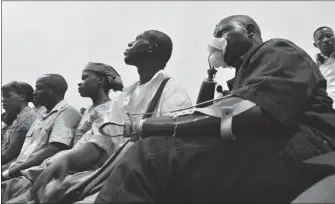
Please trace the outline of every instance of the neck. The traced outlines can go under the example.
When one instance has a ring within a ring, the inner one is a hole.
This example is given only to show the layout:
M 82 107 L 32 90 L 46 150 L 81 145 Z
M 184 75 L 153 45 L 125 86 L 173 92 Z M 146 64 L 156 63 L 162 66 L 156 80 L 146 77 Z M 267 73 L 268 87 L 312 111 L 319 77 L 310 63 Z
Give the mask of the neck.
M 102 91 L 103 92 L 98 92 L 95 96 L 91 97 L 93 105 L 93 106 L 97 106 L 109 100 L 110 100 L 110 99 L 107 94 Z
M 22 104 L 20 108 L 20 112 L 25 108 L 28 106 L 28 102 L 27 104 L 26 102 Z
M 156 63 L 152 62 L 151 63 L 147 63 L 141 66 L 137 66 L 138 71 L 139 75 L 139 84 L 141 85 L 146 83 L 151 80 L 156 73 L 161 70 L 164 69 L 165 66 L 160 63 Z
M 335 50 L 334 50 L 331 52 L 323 53 L 321 54 L 327 57 L 330 57 L 334 54 Z
M 250 56 L 251 53 L 255 51 L 254 50 L 258 47 L 263 43 L 262 39 L 258 38 L 255 38 L 254 42 L 253 40 L 247 52 L 241 56 L 238 60 L 236 60 L 235 64 L 237 65 L 233 66 L 236 68 L 236 73 L 237 73 L 241 66 L 248 56 Z
M 24 108 L 28 106 L 28 103 L 23 103 L 19 106 L 21 107 L 19 107 L 14 110 L 13 110 L 12 114 L 14 115 L 18 115 Z
M 63 100 L 64 99 L 58 99 L 49 104 L 45 105 L 46 110 L 47 108 L 47 113 L 49 113 L 59 102 Z

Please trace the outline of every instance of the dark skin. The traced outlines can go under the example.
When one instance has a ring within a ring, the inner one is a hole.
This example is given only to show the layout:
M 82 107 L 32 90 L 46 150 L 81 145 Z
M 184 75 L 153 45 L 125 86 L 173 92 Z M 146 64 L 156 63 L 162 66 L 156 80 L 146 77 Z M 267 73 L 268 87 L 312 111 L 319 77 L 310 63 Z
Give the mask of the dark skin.
M 82 82 L 78 83 L 78 90 L 81 96 L 84 97 L 88 97 L 92 99 L 93 107 L 97 106 L 109 100 L 111 100 L 110 99 L 108 95 L 109 94 L 104 91 L 103 86 L 105 82 L 105 78 L 101 76 L 99 76 L 93 72 L 91 71 L 83 71 L 82 74 Z
M 160 70 L 164 69 L 166 64 L 155 57 L 155 51 L 158 47 L 158 44 L 154 41 L 156 41 L 155 31 L 146 31 L 136 37 L 134 41 L 130 42 L 128 45 L 129 48 L 125 50 L 124 56 L 125 54 L 125 60 L 126 64 L 136 66 L 139 74 L 139 81 L 140 85 L 146 83 L 151 80 L 154 75 Z
M 34 93 L 34 97 L 38 104 L 46 107 L 49 113 L 55 105 L 61 101 L 64 97 L 64 93 L 60 93 L 57 88 L 53 88 L 49 87 L 48 82 L 54 80 L 54 78 L 49 76 L 45 76 L 38 79 L 36 83 L 36 89 Z M 20 175 L 20 171 L 31 167 L 39 165 L 46 159 L 67 148 L 67 146 L 60 143 L 54 142 L 49 144 L 49 145 L 38 152 L 33 156 L 28 158 L 25 162 L 14 167 L 9 170 L 10 175 L 13 177 Z
M 90 169 L 93 165 L 97 163 L 105 152 L 93 143 L 87 143 L 81 148 L 76 149 L 76 151 L 72 151 L 62 157 L 59 161 L 55 162 L 46 168 L 37 179 L 34 183 L 32 187 L 30 192 L 33 197 L 37 197 L 37 193 L 40 188 L 46 186 L 53 178 L 62 181 L 66 176 L 68 171 L 82 171 Z M 154 53 L 157 48 L 157 44 L 153 42 L 153 32 L 145 32 L 137 37 L 136 40 L 128 44 L 130 48 L 126 50 L 125 55 L 125 60 L 126 64 L 136 66 L 140 77 L 140 84 L 143 84 L 151 80 L 152 78 L 157 72 L 165 67 L 165 62 L 160 62 L 154 57 Z
M 233 67 L 238 70 L 240 66 L 241 61 L 253 48 L 257 47 L 263 43 L 259 34 L 256 29 L 257 25 L 253 24 L 248 17 L 244 16 L 234 16 L 223 19 L 216 26 L 213 33 L 213 37 L 220 38 L 226 35 L 227 45 L 225 56 L 225 61 L 229 66 Z
M 104 153 L 104 151 L 99 148 L 92 143 L 86 143 L 82 148 L 78 148 L 64 155 L 59 159 L 45 169 L 37 179 L 31 189 L 32 195 L 36 195 L 37 191 L 41 186 L 45 186 L 52 178 L 63 180 L 66 176 L 69 170 L 76 171 L 82 171 L 90 169 L 93 165 L 97 163 Z M 83 71 L 81 76 L 82 81 L 78 85 L 78 91 L 82 97 L 87 97 L 92 98 L 93 106 L 97 106 L 109 100 L 108 93 L 105 92 L 104 88 L 105 78 L 91 71 Z
M 335 49 L 335 39 L 333 30 L 329 28 L 323 28 L 321 29 L 316 31 L 314 35 L 314 41 L 313 45 L 320 50 L 321 54 L 322 54 L 325 56 L 329 57 L 334 53 Z

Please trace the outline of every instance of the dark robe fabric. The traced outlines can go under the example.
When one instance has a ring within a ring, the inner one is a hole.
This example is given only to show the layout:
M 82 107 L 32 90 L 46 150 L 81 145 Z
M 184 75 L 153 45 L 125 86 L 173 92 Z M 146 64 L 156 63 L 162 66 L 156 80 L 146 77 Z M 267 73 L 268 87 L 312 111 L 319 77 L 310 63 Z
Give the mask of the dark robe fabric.
M 273 39 L 264 43 L 259 47 L 254 50 L 247 56 L 235 78 L 233 88 L 233 95 L 249 100 L 255 103 L 279 122 L 286 129 L 290 129 L 293 133 L 290 137 L 292 138 L 288 144 L 285 151 L 293 155 L 297 160 L 301 160 L 309 158 L 313 156 L 335 150 L 335 111 L 332 107 L 332 99 L 326 94 L 326 81 L 318 69 L 317 65 L 307 53 L 290 41 L 281 39 Z

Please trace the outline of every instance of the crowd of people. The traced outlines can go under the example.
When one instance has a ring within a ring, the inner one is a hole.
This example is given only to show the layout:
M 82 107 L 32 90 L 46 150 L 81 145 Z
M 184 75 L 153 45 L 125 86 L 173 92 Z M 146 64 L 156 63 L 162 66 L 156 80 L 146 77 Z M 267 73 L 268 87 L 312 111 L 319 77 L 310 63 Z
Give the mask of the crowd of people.
M 300 162 L 335 150 L 335 41 L 333 29 L 322 26 L 313 33 L 314 45 L 321 51 L 314 60 L 302 49 L 287 39 L 273 39 L 263 42 L 260 27 L 251 17 L 243 15 L 234 15 L 222 19 L 214 29 L 213 42 L 209 47 L 209 64 L 208 75 L 202 84 L 196 104 L 192 104 L 186 90 L 174 79 L 166 73 L 165 68 L 172 54 L 173 44 L 171 38 L 165 33 L 155 30 L 144 31 L 129 43 L 124 55 L 126 64 L 137 68 L 139 79 L 126 89 L 116 69 L 109 65 L 90 61 L 83 70 L 78 88 L 81 97 L 89 97 L 92 101 L 92 105 L 79 111 L 64 100 L 68 87 L 65 78 L 58 74 L 46 74 L 36 79 L 35 90 L 28 83 L 15 81 L 2 85 L 3 121 L 1 136 L 2 203 L 91 203 L 198 202 L 290 202 L 308 187 L 301 185 L 297 176 Z M 221 95 L 214 97 L 216 84 L 214 77 L 217 68 L 230 66 L 236 69 L 235 77 L 227 82 L 229 90 L 219 91 Z M 110 90 L 122 92 L 114 100 L 109 97 Z M 33 109 L 28 106 L 29 101 L 35 105 Z

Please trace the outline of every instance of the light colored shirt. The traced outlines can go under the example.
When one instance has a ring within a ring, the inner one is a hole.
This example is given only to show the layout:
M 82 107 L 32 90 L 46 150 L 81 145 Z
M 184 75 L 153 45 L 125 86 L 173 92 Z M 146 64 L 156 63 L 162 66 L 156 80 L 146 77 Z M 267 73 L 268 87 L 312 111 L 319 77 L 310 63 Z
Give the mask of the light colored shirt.
M 106 112 L 109 108 L 109 107 L 112 103 L 111 99 L 97 106 L 92 106 L 86 109 L 82 116 L 81 120 L 78 125 L 75 132 L 74 145 L 82 138 L 84 134 L 88 132 L 92 127 L 92 126 L 94 122 L 94 126 L 98 126 L 101 125 L 105 117 Z
M 95 107 L 92 106 L 86 109 L 86 110 L 82 116 L 80 121 L 75 131 L 74 144 L 74 148 L 79 148 L 86 143 L 90 141 L 101 147 L 103 147 L 106 151 L 110 149 L 108 148 L 104 147 L 110 142 L 103 140 L 96 140 L 94 135 L 99 135 L 98 129 L 103 122 L 107 119 L 105 118 L 108 114 L 107 109 L 108 111 L 113 103 L 114 102 L 110 100 L 106 102 L 99 105 Z M 72 150 L 72 149 L 68 150 L 64 150 L 59 152 L 53 156 L 43 161 L 42 165 L 32 167 L 28 169 L 21 171 L 22 174 L 31 180 L 35 180 L 44 169 L 58 158 Z
M 35 107 L 32 109 L 36 112 L 37 116 L 41 116 L 43 114 L 47 111 L 45 107 L 43 106 L 39 107 Z
M 60 143 L 70 147 L 74 135 L 74 131 L 81 118 L 81 114 L 73 107 L 63 100 L 58 103 L 49 113 L 45 112 L 39 117 L 36 118 L 31 127 L 26 135 L 26 138 L 20 153 L 18 157 L 15 162 L 11 164 L 9 168 L 12 168 L 25 162 L 29 158 L 34 156 L 41 150 L 47 147 L 51 143 Z
M 37 115 L 36 114 L 29 106 L 28 106 L 21 110 L 21 111 L 17 116 L 17 118 L 13 121 L 12 125 L 9 126 L 3 138 L 3 140 L 1 148 L 1 152 L 4 153 L 8 148 L 15 135 L 18 131 L 28 131 L 31 126 L 33 123 Z
M 324 62 L 319 64 L 319 68 L 321 72 L 322 76 L 323 75 L 327 82 L 327 92 L 329 97 L 333 99 L 333 107 L 335 110 L 335 102 L 334 104 L 335 98 L 335 58 L 334 56 L 335 54 L 334 54 L 330 57 L 323 56 L 325 60 Z
M 124 114 L 121 114 L 121 111 L 119 107 L 115 106 L 115 101 L 111 100 L 95 108 L 95 109 L 91 116 L 95 119 L 92 121 L 91 128 L 81 137 L 79 141 L 75 145 L 73 149 L 80 148 L 88 142 L 92 142 L 100 148 L 104 150 L 107 154 L 106 156 L 113 154 L 119 145 L 124 142 L 124 137 L 108 137 L 103 135 L 99 132 L 99 128 L 102 124 L 106 122 L 113 121 L 118 123 L 122 123 Z M 111 125 L 113 126 L 108 126 L 104 129 L 107 134 L 108 132 L 110 136 L 118 135 L 123 133 L 123 127 L 117 126 Z
M 138 81 L 127 88 L 125 88 L 123 94 L 119 95 L 118 102 L 124 111 L 133 114 L 131 113 L 141 114 L 145 113 L 148 106 L 158 89 L 162 81 L 170 76 L 163 70 L 158 71 L 150 81 L 140 86 Z M 170 111 L 188 107 L 192 105 L 190 98 L 185 89 L 180 86 L 173 78 L 170 78 L 165 87 L 157 107 L 154 112 L 153 117 L 166 116 L 171 115 Z M 131 119 L 139 121 L 144 115 L 133 115 Z

